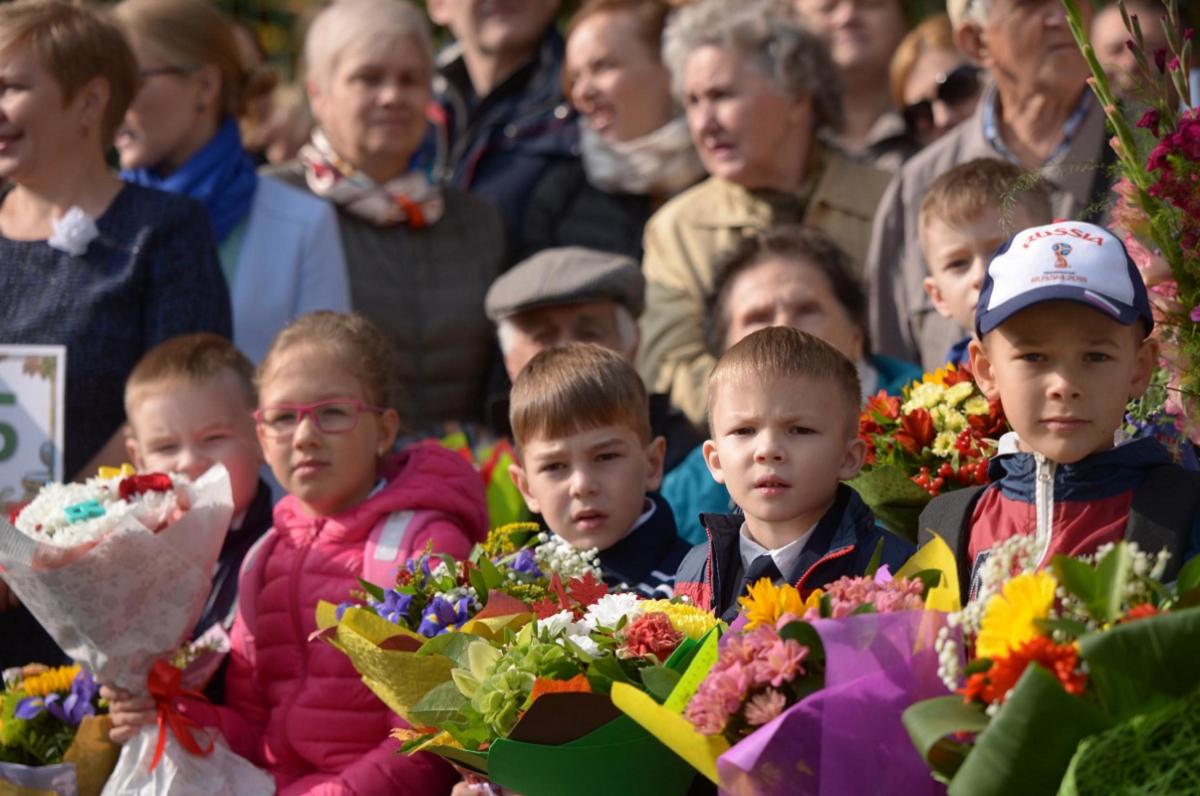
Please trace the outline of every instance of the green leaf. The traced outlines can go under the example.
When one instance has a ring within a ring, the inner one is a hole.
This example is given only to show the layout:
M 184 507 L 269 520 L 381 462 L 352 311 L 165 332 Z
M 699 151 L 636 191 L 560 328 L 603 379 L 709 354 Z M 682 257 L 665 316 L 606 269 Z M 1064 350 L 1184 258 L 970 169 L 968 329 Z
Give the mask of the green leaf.
M 1051 561 L 1051 567 L 1056 578 L 1066 591 L 1078 598 L 1090 608 L 1096 597 L 1099 589 L 1097 572 L 1092 566 L 1080 560 L 1056 554 Z
M 482 558 L 479 562 L 479 570 L 483 577 L 486 588 L 485 591 L 491 589 L 500 587 L 504 582 L 504 577 L 492 562 L 486 558 Z
M 991 659 L 981 657 L 968 662 L 964 668 L 963 672 L 964 676 L 969 676 L 976 673 L 980 673 L 988 671 L 991 667 L 993 663 Z
M 612 657 L 601 657 L 593 660 L 588 666 L 586 675 L 593 692 L 605 694 L 610 693 L 613 682 L 621 682 L 637 686 L 629 678 L 616 659 Z
M 661 666 L 650 666 L 640 672 L 640 675 L 647 692 L 660 704 L 665 701 L 681 678 L 681 672 Z
M 864 574 L 868 578 L 874 578 L 881 562 L 884 544 L 884 539 L 881 537 L 878 541 L 869 560 Z
M 1176 581 L 1176 588 L 1177 594 L 1183 595 L 1187 592 L 1200 588 L 1200 556 L 1196 556 L 1183 565 L 1179 571 Z
M 1085 634 L 1090 630 L 1086 624 L 1075 620 L 1065 619 L 1034 619 L 1035 626 L 1042 630 L 1050 632 L 1056 631 L 1062 631 L 1071 639 L 1076 639 Z
M 367 594 L 374 599 L 382 602 L 385 598 L 385 589 L 369 582 L 361 578 L 357 578 L 359 583 Z
M 1133 558 L 1129 546 L 1123 543 L 1117 543 L 1098 563 L 1096 568 L 1098 589 L 1092 613 L 1099 622 L 1108 623 L 1115 621 L 1120 617 L 1126 588 L 1132 573 Z
M 945 778 L 953 777 L 968 752 L 968 746 L 948 740 L 947 736 L 964 732 L 973 734 L 981 731 L 988 725 L 988 718 L 982 707 L 975 703 L 965 704 L 959 696 L 943 696 L 918 702 L 903 711 L 902 721 L 916 749 L 935 773 Z
M 412 722 L 418 725 L 439 727 L 457 718 L 463 705 L 468 702 L 452 681 L 447 681 L 433 688 L 414 704 L 409 713 Z
M 908 576 L 910 580 L 916 580 L 921 582 L 923 586 L 922 593 L 923 598 L 927 595 L 930 590 L 940 585 L 943 573 L 935 569 L 925 569 Z
M 487 601 L 490 590 L 487 585 L 486 579 L 480 568 L 474 567 L 469 570 L 469 578 L 471 585 L 479 599 L 482 606 L 486 606 Z
M 473 642 L 484 641 L 481 637 L 473 634 L 460 632 L 449 632 L 432 638 L 425 642 L 416 653 L 418 656 L 441 655 L 450 659 L 456 667 L 465 668 L 469 667 L 468 654 L 468 649 Z
M 448 572 L 449 579 L 453 582 L 451 586 L 457 584 L 458 576 L 458 562 L 451 555 L 440 553 L 434 556 L 446 564 Z

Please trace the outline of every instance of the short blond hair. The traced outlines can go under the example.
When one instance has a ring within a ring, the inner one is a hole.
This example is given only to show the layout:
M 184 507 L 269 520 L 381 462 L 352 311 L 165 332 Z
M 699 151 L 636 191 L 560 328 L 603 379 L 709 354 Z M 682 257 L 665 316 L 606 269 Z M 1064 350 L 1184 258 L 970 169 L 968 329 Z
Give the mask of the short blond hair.
M 918 229 L 922 239 L 930 222 L 935 219 L 951 226 L 961 226 L 972 223 L 987 209 L 1000 209 L 1002 230 L 1006 236 L 1014 234 L 1025 226 L 1052 223 L 1053 217 L 1050 195 L 1043 179 L 1035 173 L 1024 172 L 1009 162 L 992 158 L 979 158 L 956 166 L 940 175 L 931 185 L 921 202 L 918 220 Z M 1012 216 L 1018 208 L 1025 212 L 1028 222 L 1015 223 Z
M 791 378 L 805 378 L 828 381 L 844 399 L 843 407 L 849 420 L 849 434 L 854 435 L 861 402 L 861 386 L 856 365 L 832 346 L 814 335 L 789 327 L 776 326 L 756 331 L 732 346 L 719 358 L 710 377 L 708 391 L 708 406 L 711 434 L 711 419 L 718 392 L 730 386 L 765 385 Z
M 898 108 L 905 107 L 904 88 L 920 56 L 927 51 L 941 51 L 958 52 L 950 19 L 945 13 L 930 16 L 906 34 L 894 52 L 889 67 L 889 86 L 894 105 Z
M 540 352 L 522 368 L 512 388 L 510 399 L 510 425 L 518 448 L 535 439 L 559 439 L 580 431 L 610 425 L 632 429 L 644 443 L 649 444 L 651 437 L 648 394 L 642 381 L 630 363 L 616 352 L 594 343 L 572 343 Z
M 116 27 L 91 10 L 56 0 L 17 0 L 13 2 L 0 4 L 0 51 L 19 45 L 29 47 L 39 62 L 51 75 L 62 91 L 64 102 L 69 103 L 83 87 L 96 77 L 104 78 L 109 90 L 109 97 L 101 122 L 101 142 L 105 149 L 109 147 L 129 105 L 138 91 L 140 79 L 137 62 L 125 38 Z
M 174 337 L 154 347 L 141 358 L 126 380 L 124 396 L 126 414 L 130 416 L 132 407 L 149 391 L 172 383 L 205 384 L 228 372 L 235 378 L 248 412 L 257 406 L 257 394 L 254 381 L 254 366 L 244 354 L 229 340 L 216 334 L 201 332 Z
M 417 44 L 429 65 L 431 80 L 433 71 L 433 45 L 429 24 L 424 14 L 408 0 L 336 0 L 319 12 L 308 27 L 304 47 L 305 76 L 322 86 L 327 85 L 335 70 L 338 60 L 348 48 L 365 49 L 376 43 L 391 44 L 403 39 L 411 39 Z

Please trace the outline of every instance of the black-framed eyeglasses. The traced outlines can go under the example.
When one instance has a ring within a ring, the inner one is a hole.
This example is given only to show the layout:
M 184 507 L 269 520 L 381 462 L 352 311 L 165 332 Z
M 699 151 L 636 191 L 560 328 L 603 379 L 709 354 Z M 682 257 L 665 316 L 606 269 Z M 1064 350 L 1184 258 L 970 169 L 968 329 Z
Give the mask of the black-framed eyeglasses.
M 939 101 L 948 106 L 957 106 L 974 98 L 978 93 L 980 84 L 978 74 L 980 69 L 970 64 L 962 64 L 949 72 L 940 74 L 936 78 L 935 98 L 922 100 L 904 107 L 902 113 L 907 127 L 911 134 L 930 129 L 934 124 L 933 101 Z

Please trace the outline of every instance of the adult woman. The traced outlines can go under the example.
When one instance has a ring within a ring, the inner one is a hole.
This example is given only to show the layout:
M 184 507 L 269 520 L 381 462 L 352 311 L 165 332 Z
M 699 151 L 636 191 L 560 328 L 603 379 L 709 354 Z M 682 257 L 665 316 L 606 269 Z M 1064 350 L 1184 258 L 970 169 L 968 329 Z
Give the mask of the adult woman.
M 978 68 L 968 62 L 955 45 L 949 17 L 943 13 L 927 19 L 909 33 L 896 50 L 891 63 L 889 81 L 893 102 L 901 109 L 910 134 L 923 146 L 932 142 L 970 115 L 974 110 L 980 87 Z
M 712 288 L 715 257 L 747 233 L 778 222 L 801 221 L 823 230 L 861 263 L 876 205 L 890 177 L 867 165 L 850 163 L 819 142 L 817 130 L 838 128 L 841 117 L 841 81 L 824 45 L 772 0 L 731 4 L 723 0 L 703 0 L 676 12 L 664 35 L 664 54 L 685 109 L 692 138 L 711 177 L 666 203 L 646 224 L 644 269 L 647 279 L 647 311 L 642 320 L 643 342 L 638 366 L 653 391 L 666 392 L 697 426 L 704 423 L 706 384 L 714 361 L 704 344 L 705 301 Z
M 115 7 L 115 18 L 129 39 L 144 80 L 115 139 L 125 180 L 200 199 L 207 209 L 232 297 L 234 341 L 254 362 L 262 358 L 276 333 L 296 316 L 316 309 L 349 310 L 349 290 L 334 212 L 328 204 L 279 181 L 257 176 L 251 157 L 242 149 L 237 120 L 243 108 L 246 75 L 230 23 L 207 0 L 124 0 Z
M 568 160 L 550 168 L 538 184 L 527 209 L 518 251 L 523 258 L 545 248 L 573 245 L 621 253 L 641 259 L 643 226 L 655 208 L 670 196 L 694 184 L 705 173 L 688 134 L 687 125 L 670 93 L 670 74 L 660 60 L 661 35 L 670 8 L 661 0 L 590 0 L 577 11 L 568 30 L 563 76 L 565 94 L 582 117 L 580 126 L 582 161 Z
M 341 0 L 322 11 L 311 24 L 306 41 L 307 90 L 318 127 L 297 161 L 280 169 L 279 176 L 332 202 L 336 207 L 355 309 L 382 327 L 399 350 L 406 405 L 397 408 L 415 431 L 445 420 L 473 420 L 482 416 L 483 392 L 493 349 L 492 329 L 483 312 L 483 297 L 505 258 L 501 218 L 490 205 L 454 189 L 439 189 L 409 165 L 424 133 L 424 110 L 430 97 L 433 68 L 429 28 L 422 13 L 405 0 Z
M 922 374 L 916 365 L 872 353 L 867 328 L 867 301 L 862 287 L 852 275 L 852 264 L 847 254 L 822 233 L 796 225 L 783 225 L 745 239 L 721 258 L 708 313 L 708 346 L 715 357 L 754 331 L 771 326 L 789 326 L 824 339 L 857 365 L 864 399 L 881 390 L 893 395 Z M 697 544 L 705 538 L 696 518 L 702 512 L 726 512 L 730 509 L 728 492 L 712 479 L 698 448 L 664 478 L 663 493 L 674 512 L 681 535 Z
M 106 166 L 105 153 L 137 85 L 137 64 L 119 31 L 86 10 L 58 1 L 20 0 L 0 6 L 0 175 L 9 185 L 0 195 L 0 271 L 4 276 L 0 302 L 0 343 L 64 345 L 66 349 L 64 470 L 55 476 L 71 478 L 92 473 L 97 464 L 118 464 L 123 458 L 123 381 L 144 352 L 164 339 L 190 331 L 229 333 L 229 302 L 210 234 L 192 201 L 136 186 L 124 186 Z M 52 662 L 61 655 L 23 608 L 0 612 L 0 633 L 6 640 L 0 655 L 1 667 L 37 660 Z

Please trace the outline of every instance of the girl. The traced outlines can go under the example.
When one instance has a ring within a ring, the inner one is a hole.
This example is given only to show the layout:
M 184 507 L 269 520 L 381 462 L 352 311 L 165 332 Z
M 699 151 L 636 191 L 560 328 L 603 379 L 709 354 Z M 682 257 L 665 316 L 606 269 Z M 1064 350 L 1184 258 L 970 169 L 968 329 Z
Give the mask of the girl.
M 416 444 L 389 456 L 400 423 L 393 407 L 394 356 L 383 333 L 360 316 L 318 311 L 297 320 L 278 334 L 259 369 L 260 409 L 254 414 L 266 460 L 288 495 L 274 508 L 274 527 L 244 564 L 226 688 L 228 702 L 209 723 L 219 726 L 233 749 L 272 773 L 282 794 L 442 794 L 456 778 L 451 769 L 431 756 L 401 756 L 388 734 L 403 723 L 367 689 L 345 656 L 325 643 L 311 641 L 318 600 L 343 601 L 364 573 L 378 582 L 393 578 L 397 567 L 427 547 L 462 558 L 485 536 L 486 512 L 480 478 L 462 458 L 432 443 Z M 139 724 L 153 719 L 153 703 L 117 692 L 111 707 L 114 740 L 127 740 Z

